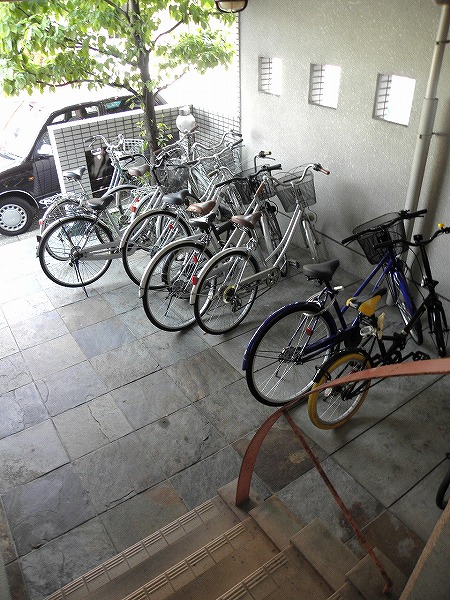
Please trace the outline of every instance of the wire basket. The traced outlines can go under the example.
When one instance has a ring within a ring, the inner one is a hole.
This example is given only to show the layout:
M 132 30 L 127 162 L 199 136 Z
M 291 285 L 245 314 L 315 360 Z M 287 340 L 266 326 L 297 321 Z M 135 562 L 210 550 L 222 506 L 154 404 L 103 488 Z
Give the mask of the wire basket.
M 291 170 L 286 174 L 276 178 L 273 182 L 274 190 L 281 204 L 286 212 L 292 212 L 297 205 L 304 207 L 310 206 L 316 203 L 316 198 L 314 182 L 314 178 L 312 172 L 308 171 L 303 179 L 302 178 L 306 166 L 300 166 Z
M 385 225 L 400 215 L 397 213 L 388 213 L 363 224 L 357 227 L 353 230 L 353 234 L 358 236 L 357 240 L 368 260 L 373 265 L 378 264 L 386 253 L 386 248 L 374 248 L 375 245 L 383 242 L 394 241 L 394 248 L 397 255 L 401 254 L 407 249 L 407 245 L 403 242 L 406 237 L 404 221 L 399 221 L 387 227 Z M 366 230 L 376 228 L 375 232 Z
M 236 181 L 234 184 L 239 194 L 244 205 L 248 204 L 252 201 L 254 196 L 264 177 L 264 173 L 255 173 L 254 169 L 250 169 L 240 172 L 237 176 L 241 178 L 246 178 L 241 181 Z M 270 179 L 266 179 L 265 184 L 259 194 L 259 199 L 268 199 L 274 196 L 275 192 L 272 187 Z
M 121 146 L 121 151 L 125 154 L 144 154 L 144 140 L 141 139 L 125 138 Z

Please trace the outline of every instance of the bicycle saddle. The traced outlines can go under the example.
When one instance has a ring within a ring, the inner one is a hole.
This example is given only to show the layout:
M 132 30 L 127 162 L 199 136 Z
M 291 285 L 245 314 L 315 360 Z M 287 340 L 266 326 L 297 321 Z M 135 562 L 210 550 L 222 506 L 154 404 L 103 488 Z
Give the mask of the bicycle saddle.
M 204 216 L 211 212 L 215 208 L 216 204 L 215 200 L 212 200 L 199 203 L 194 203 L 189 205 L 186 210 L 198 216 Z
M 75 180 L 80 181 L 83 175 L 87 168 L 83 166 L 78 168 L 70 170 L 63 171 L 63 177 L 64 177 L 69 180 Z
M 386 288 L 381 288 L 374 291 L 369 294 L 362 294 L 364 295 L 349 298 L 346 302 L 346 305 L 357 310 L 367 316 L 372 316 L 377 308 L 377 304 L 386 293 Z
M 233 216 L 230 220 L 235 224 L 241 227 L 250 229 L 254 229 L 256 225 L 260 219 L 263 214 L 259 211 L 251 214 L 247 216 L 243 215 L 237 215 Z
M 303 266 L 303 271 L 308 279 L 316 279 L 325 282 L 330 282 L 335 272 L 340 265 L 340 261 L 336 259 L 324 262 L 315 264 L 308 264 Z
M 128 174 L 133 177 L 140 177 L 144 175 L 146 173 L 150 171 L 150 166 L 146 163 L 142 164 L 142 165 L 129 168 L 128 170 Z
M 162 199 L 162 203 L 167 205 L 174 206 L 181 206 L 187 203 L 187 197 L 192 195 L 187 188 L 176 192 L 169 193 L 164 195 Z

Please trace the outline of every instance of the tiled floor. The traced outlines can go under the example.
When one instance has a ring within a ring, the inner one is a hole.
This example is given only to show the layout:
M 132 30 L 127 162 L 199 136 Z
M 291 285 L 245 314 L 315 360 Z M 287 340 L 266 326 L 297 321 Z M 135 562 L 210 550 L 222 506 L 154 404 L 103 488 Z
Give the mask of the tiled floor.
M 0 531 L 4 557 L 16 600 L 38 600 L 212 496 L 219 487 L 236 478 L 248 440 L 272 410 L 257 403 L 249 393 L 240 367 L 243 353 L 252 332 L 269 311 L 294 298 L 306 298 L 316 287 L 297 272 L 259 299 L 242 326 L 226 336 L 207 336 L 197 328 L 178 334 L 157 331 L 145 317 L 136 291 L 117 261 L 102 279 L 90 287 L 88 299 L 82 291 L 58 287 L 41 275 L 32 235 L 20 239 L 0 239 L 0 382 Z M 416 558 L 440 514 L 433 501 L 437 486 L 447 468 L 444 457 L 449 448 L 448 378 L 391 379 L 375 387 L 359 413 L 345 427 L 327 433 L 311 426 L 303 405 L 294 412 L 329 476 L 361 526 L 371 524 L 367 533 L 378 546 L 395 545 L 399 563 Z M 281 422 L 271 432 L 258 460 L 253 484 L 262 497 L 276 492 L 305 522 L 319 515 L 350 545 L 352 535 L 330 495 L 287 425 Z M 349 274 L 339 274 L 340 283 L 352 284 Z

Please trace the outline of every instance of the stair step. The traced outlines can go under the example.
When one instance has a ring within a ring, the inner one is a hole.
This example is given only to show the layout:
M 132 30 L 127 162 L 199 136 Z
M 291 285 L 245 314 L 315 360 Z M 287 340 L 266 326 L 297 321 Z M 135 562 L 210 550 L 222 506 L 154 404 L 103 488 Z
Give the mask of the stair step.
M 347 578 L 366 600 L 385 600 L 386 595 L 382 593 L 384 586 L 384 580 L 369 555 L 366 555 L 356 566 L 347 573 Z M 407 578 L 382 552 L 375 548 L 374 551 L 380 560 L 387 573 L 393 582 L 393 588 L 389 596 L 390 600 L 394 600 L 399 598 L 407 582 Z
M 317 518 L 292 537 L 292 542 L 300 551 L 316 570 L 322 575 L 333 590 L 337 590 L 346 583 L 346 573 L 354 567 L 358 562 L 358 558 L 339 540 L 335 537 L 321 520 Z
M 114 600 L 122 598 L 180 561 L 187 555 L 200 548 L 237 524 L 239 520 L 220 497 L 216 496 L 164 527 L 68 584 L 48 597 L 46 600 Z
M 347 582 L 342 586 L 327 599 L 330 600 L 364 600 L 364 596 L 361 595 L 358 591 L 350 582 Z
M 301 530 L 304 526 L 295 514 L 290 511 L 282 501 L 277 496 L 273 495 L 250 511 L 250 515 L 259 525 L 276 545 L 281 550 L 288 547 L 290 544 L 291 537 Z
M 273 557 L 277 550 L 275 546 L 260 529 L 252 519 L 248 518 L 159 576 L 127 596 L 124 600 L 164 600 L 168 598 L 172 600 L 195 600 L 218 597 Z
M 298 600 L 302 598 L 317 600 L 327 600 L 331 589 L 294 546 L 290 546 L 245 578 L 237 585 L 218 598 L 217 600 Z

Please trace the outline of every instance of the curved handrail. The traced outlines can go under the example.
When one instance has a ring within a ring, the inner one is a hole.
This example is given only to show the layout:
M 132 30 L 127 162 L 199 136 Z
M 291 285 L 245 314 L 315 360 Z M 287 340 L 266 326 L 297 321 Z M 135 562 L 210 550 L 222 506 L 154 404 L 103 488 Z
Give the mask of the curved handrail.
M 269 431 L 283 414 L 297 436 L 339 505 L 351 527 L 379 570 L 385 581 L 384 593 L 388 593 L 392 587 L 392 582 L 372 548 L 363 535 L 353 518 L 329 480 L 298 426 L 288 413 L 311 393 L 306 392 L 276 410 L 259 428 L 248 445 L 242 462 L 237 485 L 235 503 L 238 507 L 249 499 L 251 481 L 257 457 L 262 444 Z M 375 379 L 382 379 L 392 377 L 423 375 L 444 375 L 450 373 L 450 357 L 385 365 L 350 374 L 324 384 L 315 388 L 317 392 L 347 383 Z

